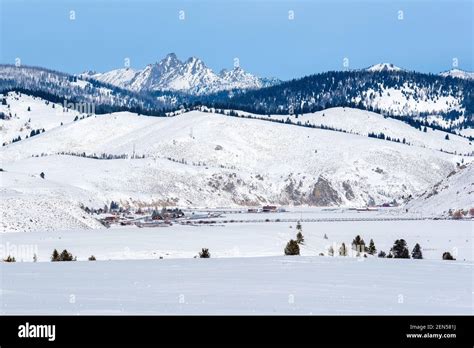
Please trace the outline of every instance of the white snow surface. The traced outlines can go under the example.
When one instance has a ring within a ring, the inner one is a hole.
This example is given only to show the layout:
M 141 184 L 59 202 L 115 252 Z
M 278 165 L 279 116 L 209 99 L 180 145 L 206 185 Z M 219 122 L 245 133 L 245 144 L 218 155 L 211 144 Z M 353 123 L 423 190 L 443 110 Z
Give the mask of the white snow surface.
M 474 164 L 469 165 L 449 174 L 447 178 L 441 181 L 412 201 L 407 204 L 407 207 L 426 214 L 434 213 L 448 216 L 450 210 L 454 211 L 459 209 L 468 210 L 474 207 Z
M 0 172 L 0 232 L 26 232 L 34 230 L 52 230 L 68 228 L 99 228 L 103 227 L 99 222 L 80 208 L 81 204 L 88 205 L 100 205 L 99 201 L 93 201 L 90 194 L 77 187 L 54 181 L 42 179 L 38 172 L 27 174 L 16 172 Z
M 2 314 L 233 314 L 261 315 L 292 314 L 306 315 L 319 314 L 341 315 L 388 314 L 418 315 L 423 314 L 457 314 L 472 315 L 472 263 L 442 261 L 386 259 L 369 259 L 361 262 L 350 258 L 304 257 L 267 257 L 263 258 L 202 259 L 86 262 L 31 263 L 0 263 L 0 271 L 2 275 L 2 298 L 0 310 Z

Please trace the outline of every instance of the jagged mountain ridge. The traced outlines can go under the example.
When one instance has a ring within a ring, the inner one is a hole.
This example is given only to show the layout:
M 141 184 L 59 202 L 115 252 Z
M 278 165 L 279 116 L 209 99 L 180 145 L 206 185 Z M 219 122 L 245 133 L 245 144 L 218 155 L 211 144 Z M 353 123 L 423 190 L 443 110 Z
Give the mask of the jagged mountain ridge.
M 213 93 L 226 90 L 241 89 L 256 89 L 272 85 L 278 83 L 278 79 L 267 79 L 257 77 L 245 71 L 239 65 L 230 70 L 222 70 L 218 75 L 201 60 L 195 57 L 191 57 L 185 61 L 180 61 L 175 53 L 170 53 L 163 59 L 156 63 L 147 65 L 143 70 L 134 70 L 130 68 L 123 68 L 103 73 L 85 74 L 85 76 L 123 88 L 139 92 L 148 91 L 179 91 L 197 95 Z

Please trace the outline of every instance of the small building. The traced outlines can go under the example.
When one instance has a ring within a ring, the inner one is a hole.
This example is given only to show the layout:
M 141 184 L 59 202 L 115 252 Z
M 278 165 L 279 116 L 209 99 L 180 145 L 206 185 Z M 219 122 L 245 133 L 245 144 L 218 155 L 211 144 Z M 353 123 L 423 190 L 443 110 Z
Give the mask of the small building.
M 273 205 L 266 205 L 262 207 L 263 212 L 275 212 L 277 211 L 277 207 Z

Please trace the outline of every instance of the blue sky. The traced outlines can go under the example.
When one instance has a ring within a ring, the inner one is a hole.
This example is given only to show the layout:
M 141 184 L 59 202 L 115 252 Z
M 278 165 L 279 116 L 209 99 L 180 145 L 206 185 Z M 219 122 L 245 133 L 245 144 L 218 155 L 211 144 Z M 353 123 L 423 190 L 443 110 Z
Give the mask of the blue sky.
M 348 57 L 350 68 L 363 68 L 379 62 L 389 62 L 411 70 L 437 73 L 451 68 L 453 59 L 457 59 L 460 68 L 473 71 L 473 0 L 410 0 L 406 1 L 358 0 L 334 0 L 330 1 L 310 0 L 229 0 L 190 0 L 186 1 L 116 0 L 0 0 L 1 22 L 0 63 L 13 63 L 18 56 L 24 65 L 34 65 L 74 73 L 90 70 L 103 71 L 123 67 L 125 58 L 129 58 L 133 68 L 143 68 L 146 64 L 158 61 L 170 52 L 175 52 L 181 60 L 196 55 L 215 71 L 232 67 L 234 58 L 238 58 L 243 68 L 257 75 L 289 79 L 323 71 L 342 69 L 343 58 Z M 185 20 L 179 20 L 179 10 L 184 10 Z M 70 11 L 75 11 L 76 20 L 70 20 Z M 289 10 L 294 11 L 294 20 L 289 20 Z M 399 11 L 403 11 L 403 19 L 399 21 Z

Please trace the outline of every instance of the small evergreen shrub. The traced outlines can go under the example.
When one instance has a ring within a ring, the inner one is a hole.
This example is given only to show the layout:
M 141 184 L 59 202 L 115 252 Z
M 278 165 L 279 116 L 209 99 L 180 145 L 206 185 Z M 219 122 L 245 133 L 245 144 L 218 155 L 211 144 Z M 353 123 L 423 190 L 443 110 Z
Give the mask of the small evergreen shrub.
M 421 248 L 419 244 L 417 242 L 416 244 L 412 251 L 412 258 L 415 259 L 423 259 Z
M 294 240 L 290 240 L 287 244 L 284 250 L 285 255 L 300 255 L 300 251 L 298 243 Z
M 13 257 L 9 255 L 8 254 L 7 258 L 3 259 L 4 262 L 16 262 L 16 261 L 15 257 Z
M 406 259 L 410 258 L 409 252 L 406 241 L 403 239 L 399 239 L 401 240 L 395 240 L 394 245 L 391 250 L 391 255 L 392 253 L 394 258 L 406 258 Z
M 202 250 L 199 254 L 199 257 L 202 258 L 210 258 L 211 256 L 210 251 L 209 253 L 209 249 L 205 248 L 202 248 Z
M 444 252 L 442 258 L 444 260 L 455 260 L 455 258 L 449 253 L 451 252 Z

